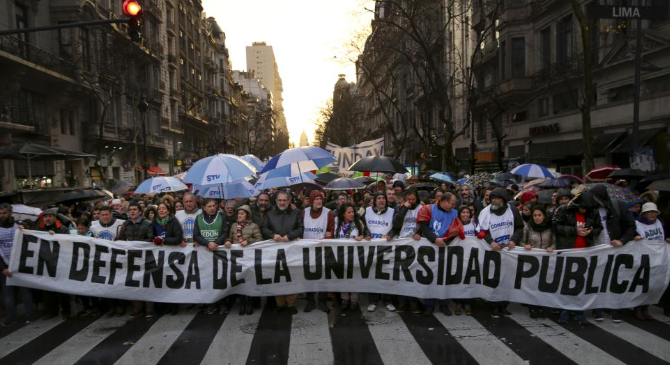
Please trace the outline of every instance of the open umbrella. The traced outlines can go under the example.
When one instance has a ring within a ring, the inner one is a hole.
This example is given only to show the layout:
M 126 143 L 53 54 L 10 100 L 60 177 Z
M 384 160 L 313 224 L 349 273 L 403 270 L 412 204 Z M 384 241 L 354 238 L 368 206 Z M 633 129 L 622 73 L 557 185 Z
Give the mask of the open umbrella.
M 28 170 L 28 177 L 30 184 L 33 181 L 32 176 L 31 161 L 36 160 L 52 161 L 59 160 L 64 160 L 77 159 L 87 157 L 94 157 L 96 156 L 79 152 L 65 150 L 63 149 L 35 144 L 28 142 L 24 142 L 22 143 L 16 144 L 0 149 L 0 159 L 23 160 L 27 160 Z
M 649 175 L 644 178 L 637 183 L 636 188 L 640 191 L 644 190 L 645 189 L 652 183 L 656 181 L 662 180 L 666 180 L 670 179 L 670 174 L 652 174 L 654 175 Z
M 340 175 L 330 172 L 325 172 L 316 175 L 316 180 L 323 183 L 327 184 L 336 179 L 340 178 Z
M 510 180 L 515 181 L 516 183 L 516 178 L 513 173 L 501 172 L 499 173 L 492 178 L 499 181 Z
M 258 171 L 262 169 L 264 165 L 262 161 L 257 157 L 256 156 L 251 154 L 246 154 L 248 155 L 241 156 L 241 159 L 247 162 L 251 165 Z
M 610 174 L 615 171 L 620 169 L 620 167 L 615 165 L 601 165 L 596 167 L 588 173 L 585 176 L 591 180 L 603 180 L 607 179 Z
M 122 195 L 129 191 L 132 186 L 131 184 L 121 180 L 113 179 L 109 179 L 104 185 L 108 190 L 117 195 Z M 174 176 L 177 178 L 179 177 Z M 183 177 L 182 179 L 179 180 L 183 180 Z
M 434 183 L 417 183 L 409 186 L 408 189 L 421 190 L 433 190 L 439 187 L 438 186 L 438 185 Z
M 254 186 L 255 191 L 259 192 L 262 190 L 273 188 L 289 187 L 295 185 L 305 183 L 312 185 L 317 185 L 315 181 L 316 175 L 308 171 L 299 175 L 291 176 L 278 176 L 274 177 L 270 176 L 270 172 L 267 172 L 260 175 Z
M 523 164 L 516 167 L 510 171 L 512 174 L 517 175 L 523 176 L 529 178 L 553 178 L 554 176 L 546 167 L 536 164 Z M 501 179 L 499 175 L 497 179 Z
M 538 203 L 545 204 L 552 204 L 552 198 L 555 191 L 555 190 L 551 189 L 549 190 L 544 190 L 537 192 L 538 198 Z
M 453 183 L 453 179 L 449 175 L 440 173 L 436 173 L 429 176 L 431 177 L 429 178 L 443 182 L 449 183 Z
M 369 156 L 361 159 L 357 161 L 349 167 L 348 171 L 362 171 L 377 172 L 400 173 L 406 173 L 407 170 L 403 164 L 394 159 L 384 156 Z
M 14 219 L 20 221 L 25 219 L 29 219 L 35 221 L 42 212 L 42 210 L 38 208 L 25 205 L 21 204 L 12 204 L 12 215 Z
M 580 185 L 571 191 L 576 195 L 580 192 L 585 190 L 589 190 L 596 186 L 601 185 L 605 185 L 608 194 L 610 199 L 622 201 L 626 203 L 631 203 L 636 202 L 640 200 L 638 196 L 637 196 L 629 190 L 625 188 L 611 184 L 603 183 L 592 183 Z
M 457 179 L 456 184 L 462 185 L 467 183 L 469 179 L 467 178 L 462 178 L 458 180 Z
M 570 181 L 574 184 L 583 184 L 584 182 L 585 181 L 581 178 L 577 176 L 573 175 L 561 175 L 560 178 L 565 179 Z
M 627 168 L 623 168 L 625 169 L 614 170 L 607 178 L 615 179 L 638 180 L 640 180 L 649 174 L 639 169 Z
M 114 196 L 111 192 L 94 189 L 77 189 L 64 194 L 60 195 L 56 201 L 56 203 L 87 201 L 102 199 L 108 199 Z
M 336 161 L 336 160 L 331 153 L 321 148 L 312 146 L 307 146 L 288 149 L 281 153 L 272 157 L 259 173 L 262 174 L 280 167 L 291 165 L 295 165 L 298 169 L 300 173 L 313 170 L 317 170 Z
M 361 182 L 354 179 L 344 177 L 342 178 L 338 178 L 333 180 L 327 184 L 324 188 L 324 190 L 349 190 L 364 189 L 366 185 Z
M 218 154 L 216 155 L 207 157 L 196 162 L 189 170 L 184 180 L 184 182 L 202 186 L 202 185 L 223 184 L 237 181 L 249 176 L 253 175 L 257 172 L 254 167 L 239 157 L 234 155 L 226 154 Z
M 238 181 L 225 184 L 216 184 L 196 187 L 198 191 L 197 195 L 206 198 L 222 199 L 247 198 L 256 195 L 254 187 L 251 183 L 243 179 Z
M 134 192 L 134 194 L 152 194 L 188 190 L 188 187 L 182 182 L 178 179 L 173 177 L 153 177 L 155 178 L 150 178 L 141 183 Z
M 668 180 L 660 180 L 652 182 L 648 187 L 649 190 L 668 191 L 670 191 L 670 179 L 666 179 Z
M 524 189 L 528 187 L 537 186 L 549 180 L 549 178 L 538 178 L 536 179 L 535 179 L 525 183 L 524 188 Z
M 573 184 L 570 180 L 561 178 L 552 178 L 537 185 L 538 187 L 545 188 L 558 188 L 569 187 Z

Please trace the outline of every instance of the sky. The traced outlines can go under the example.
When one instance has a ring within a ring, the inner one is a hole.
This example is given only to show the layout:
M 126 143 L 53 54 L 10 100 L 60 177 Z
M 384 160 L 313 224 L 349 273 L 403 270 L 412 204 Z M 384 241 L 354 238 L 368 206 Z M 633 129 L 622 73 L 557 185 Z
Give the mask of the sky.
M 226 35 L 226 42 L 234 70 L 246 70 L 246 46 L 263 41 L 272 46 L 284 87 L 283 93 L 285 114 L 290 135 L 290 141 L 298 145 L 302 131 L 306 132 L 311 144 L 319 110 L 332 95 L 333 88 L 338 79 L 338 74 L 345 74 L 348 82 L 355 82 L 355 68 L 345 51 L 353 36 L 369 29 L 372 14 L 364 9 L 372 6 L 367 0 L 203 0 L 204 11 L 208 17 L 213 16 Z

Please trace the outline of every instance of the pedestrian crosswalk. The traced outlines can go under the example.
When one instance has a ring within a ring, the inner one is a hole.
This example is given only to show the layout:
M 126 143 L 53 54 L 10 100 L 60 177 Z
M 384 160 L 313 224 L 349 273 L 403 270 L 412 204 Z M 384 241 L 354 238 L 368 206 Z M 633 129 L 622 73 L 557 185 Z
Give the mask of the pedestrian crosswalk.
M 511 305 L 512 315 L 493 320 L 484 307 L 476 307 L 473 316 L 446 316 L 438 312 L 429 317 L 408 313 L 391 313 L 381 308 L 372 314 L 365 311 L 341 312 L 336 307 L 328 314 L 317 310 L 292 316 L 287 312 L 276 314 L 270 309 L 256 310 L 254 314 L 239 316 L 235 307 L 229 314 L 206 315 L 195 308 L 173 315 L 158 316 L 151 320 L 104 316 L 67 320 L 53 318 L 7 329 L 0 329 L 0 365 L 41 364 L 144 364 L 148 365 L 191 364 L 213 365 L 218 364 L 382 364 L 480 364 L 484 365 L 549 364 L 609 365 L 640 364 L 670 364 L 670 320 L 660 309 L 653 307 L 649 311 L 656 319 L 652 321 L 638 322 L 629 314 L 624 316 L 625 322 L 617 324 L 607 320 L 581 328 L 577 323 L 559 324 L 554 315 L 544 319 L 532 319 L 527 314 L 527 309 L 518 305 Z

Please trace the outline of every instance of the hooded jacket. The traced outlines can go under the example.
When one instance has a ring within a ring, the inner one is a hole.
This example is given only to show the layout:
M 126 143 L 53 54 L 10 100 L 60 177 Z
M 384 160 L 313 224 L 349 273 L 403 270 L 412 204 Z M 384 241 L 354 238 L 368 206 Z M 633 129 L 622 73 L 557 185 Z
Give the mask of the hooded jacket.
M 606 227 L 610 240 L 620 240 L 624 245 L 634 239 L 636 228 L 635 220 L 633 216 L 628 210 L 626 203 L 617 200 L 611 201 L 605 185 L 598 185 L 589 190 L 596 202 L 607 210 Z
M 230 232 L 229 236 L 226 241 L 230 242 L 234 244 L 238 244 L 241 240 L 245 240 L 249 244 L 251 244 L 262 240 L 263 239 L 260 228 L 251 218 L 252 216 L 250 207 L 247 205 L 241 205 L 236 211 L 242 210 L 246 212 L 251 221 L 246 227 L 242 228 L 241 233 L 241 237 L 237 237 L 237 222 L 231 224 L 230 228 Z
M 593 246 L 595 238 L 600 234 L 603 229 L 600 217 L 597 208 L 597 203 L 589 191 L 584 191 L 571 200 L 569 204 L 558 207 L 553 216 L 552 225 L 555 236 L 556 245 L 556 249 L 567 249 L 574 248 L 577 236 L 577 227 L 576 212 L 580 207 L 586 209 L 585 215 L 585 227 L 592 227 L 592 233 L 586 236 L 587 242 L 587 247 Z

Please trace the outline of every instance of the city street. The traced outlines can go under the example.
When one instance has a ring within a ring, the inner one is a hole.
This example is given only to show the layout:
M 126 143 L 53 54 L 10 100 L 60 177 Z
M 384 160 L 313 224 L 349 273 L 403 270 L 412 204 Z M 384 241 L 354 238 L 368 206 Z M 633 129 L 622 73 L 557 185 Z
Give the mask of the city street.
M 670 321 L 657 306 L 649 309 L 655 320 L 642 322 L 635 320 L 630 311 L 625 314 L 623 323 L 615 324 L 607 318 L 602 322 L 581 328 L 575 321 L 563 326 L 556 322 L 557 315 L 549 315 L 549 319 L 530 319 L 525 308 L 519 305 L 510 305 L 511 316 L 493 319 L 482 305 L 474 306 L 473 316 L 446 316 L 438 312 L 430 317 L 408 313 L 391 313 L 380 307 L 376 312 L 359 311 L 342 313 L 336 307 L 328 314 L 318 310 L 308 313 L 301 312 L 306 302 L 301 299 L 298 303 L 299 313 L 292 317 L 287 311 L 277 315 L 268 309 L 246 316 L 239 316 L 235 305 L 229 315 L 207 315 L 194 309 L 182 310 L 177 316 L 163 315 L 152 320 L 102 316 L 63 321 L 60 317 L 38 321 L 32 324 L 0 329 L 0 364 L 181 364 L 482 364 L 664 364 L 670 362 Z

